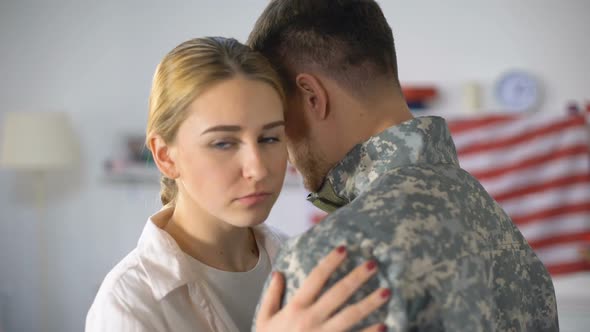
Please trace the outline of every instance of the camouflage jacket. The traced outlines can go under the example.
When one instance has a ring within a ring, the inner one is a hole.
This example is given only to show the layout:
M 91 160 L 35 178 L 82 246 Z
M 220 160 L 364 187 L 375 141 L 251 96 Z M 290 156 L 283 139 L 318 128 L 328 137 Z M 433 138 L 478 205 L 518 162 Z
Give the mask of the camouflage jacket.
M 350 299 L 350 303 L 357 302 L 379 286 L 392 289 L 391 300 L 354 329 L 383 321 L 391 331 L 558 331 L 557 309 L 552 281 L 547 271 L 508 216 L 477 181 L 459 166 L 454 145 L 445 121 L 438 117 L 419 117 L 390 128 L 353 148 L 342 161 L 329 172 L 320 191 L 309 195 L 314 204 L 330 213 L 322 222 L 305 233 L 288 241 L 279 252 L 275 268 L 285 274 L 287 285 L 283 304 L 288 301 L 317 262 L 336 246 L 343 244 L 349 249 L 349 259 L 329 282 L 328 287 L 362 262 L 372 258 L 378 262 L 379 273 Z

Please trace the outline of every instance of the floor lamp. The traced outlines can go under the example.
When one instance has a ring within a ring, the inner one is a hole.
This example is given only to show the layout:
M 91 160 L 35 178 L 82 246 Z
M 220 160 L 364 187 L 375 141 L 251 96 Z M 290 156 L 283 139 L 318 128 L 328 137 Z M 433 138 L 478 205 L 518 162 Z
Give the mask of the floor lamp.
M 37 222 L 38 242 L 40 300 L 39 307 L 40 318 L 38 322 L 43 331 L 48 325 L 48 265 L 46 231 L 47 227 L 46 212 L 47 205 L 46 186 L 46 177 L 53 172 L 70 168 L 76 164 L 78 159 L 78 149 L 73 131 L 66 113 L 60 112 L 7 112 L 4 116 L 1 135 L 0 166 L 22 173 L 31 178 L 35 186 L 35 207 L 38 214 Z

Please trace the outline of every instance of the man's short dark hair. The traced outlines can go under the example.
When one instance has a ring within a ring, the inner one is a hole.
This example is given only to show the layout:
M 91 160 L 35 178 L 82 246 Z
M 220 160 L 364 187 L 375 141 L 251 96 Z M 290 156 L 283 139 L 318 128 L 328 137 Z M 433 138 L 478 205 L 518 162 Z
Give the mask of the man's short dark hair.
M 248 45 L 267 56 L 282 78 L 288 91 L 292 92 L 294 74 L 298 71 L 315 69 L 354 91 L 361 92 L 366 88 L 371 88 L 371 82 L 376 79 L 390 79 L 399 87 L 397 62 L 392 32 L 378 4 L 372 0 L 272 0 L 258 19 L 248 39 Z

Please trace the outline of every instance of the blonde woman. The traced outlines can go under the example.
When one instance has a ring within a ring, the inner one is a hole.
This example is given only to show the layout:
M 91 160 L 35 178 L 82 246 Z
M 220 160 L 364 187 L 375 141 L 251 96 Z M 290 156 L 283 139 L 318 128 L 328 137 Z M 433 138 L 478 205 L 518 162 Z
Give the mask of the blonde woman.
M 156 71 L 150 97 L 146 142 L 162 175 L 162 209 L 149 218 L 136 248 L 106 276 L 87 316 L 85 331 L 250 331 L 259 295 L 272 267 L 274 257 L 284 237 L 263 223 L 276 200 L 282 186 L 287 161 L 283 112 L 285 96 L 277 75 L 262 56 L 231 38 L 199 38 L 182 43 L 165 56 Z M 338 311 L 350 294 L 377 272 L 376 264 L 370 261 L 357 268 L 320 296 L 323 286 L 346 256 L 346 247 L 336 248 L 319 264 L 301 287 L 292 301 L 280 308 L 284 279 L 279 273 L 273 273 L 268 292 L 262 300 L 256 327 L 258 331 L 345 331 L 385 302 L 389 295 L 387 290 L 379 289 L 359 303 Z M 382 331 L 383 325 L 370 326 L 366 331 Z

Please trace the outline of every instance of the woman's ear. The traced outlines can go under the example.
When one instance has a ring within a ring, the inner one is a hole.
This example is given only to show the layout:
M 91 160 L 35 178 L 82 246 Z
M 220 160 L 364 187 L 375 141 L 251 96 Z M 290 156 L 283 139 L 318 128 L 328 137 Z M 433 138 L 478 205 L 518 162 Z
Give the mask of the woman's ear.
M 169 145 L 165 143 L 161 136 L 155 135 L 150 137 L 148 141 L 150 150 L 151 150 L 153 158 L 158 168 L 162 174 L 166 177 L 171 179 L 175 179 L 179 177 L 179 173 L 177 167 L 174 156 L 174 148 Z
M 328 108 L 328 98 L 326 90 L 319 79 L 311 74 L 302 73 L 297 75 L 296 80 L 296 85 L 302 98 L 304 109 L 311 111 L 312 119 L 323 120 L 329 115 Z

